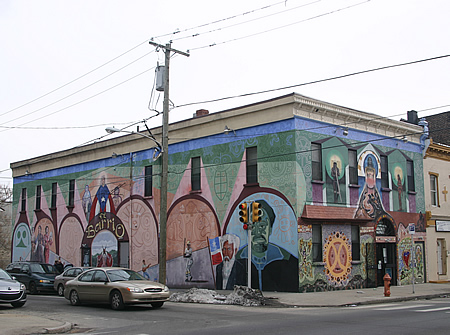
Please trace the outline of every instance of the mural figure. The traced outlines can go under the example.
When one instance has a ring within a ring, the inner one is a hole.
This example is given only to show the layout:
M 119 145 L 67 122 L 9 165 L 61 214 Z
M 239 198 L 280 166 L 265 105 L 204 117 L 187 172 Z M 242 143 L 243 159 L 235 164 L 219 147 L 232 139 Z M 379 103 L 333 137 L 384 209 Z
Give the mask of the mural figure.
M 51 233 L 49 233 L 49 228 L 47 225 L 45 228 L 45 233 L 43 237 L 43 239 L 44 259 L 45 263 L 49 263 L 50 247 L 53 243 L 53 234 Z M 39 229 L 41 228 L 39 225 Z
M 90 191 L 88 185 L 85 185 L 85 190 L 82 199 L 82 205 L 84 213 L 85 213 L 86 219 L 87 220 L 89 221 L 89 217 L 92 205 L 92 200 Z
M 222 290 L 222 289 L 231 290 L 234 288 L 234 285 L 244 285 L 247 283 L 246 278 L 246 271 L 244 264 L 241 263 L 241 261 L 236 259 L 236 254 L 239 249 L 240 244 L 240 240 L 236 235 L 230 234 L 225 234 L 221 239 L 223 259 L 221 263 L 217 265 L 216 270 L 216 288 Z
M 122 198 L 120 194 L 120 190 L 119 186 L 116 186 L 113 190 L 113 195 L 112 200 L 113 198 L 114 207 L 117 208 L 122 201 Z
M 185 275 L 186 277 L 185 281 L 192 281 L 191 268 L 193 264 L 193 260 L 192 255 L 193 257 L 193 252 L 191 246 L 190 241 L 188 241 L 187 244 L 184 254 L 184 258 L 186 258 L 186 268 Z
M 106 180 L 105 176 L 101 176 L 101 184 L 98 189 L 93 201 L 91 210 L 90 214 L 89 223 L 97 214 L 105 212 L 110 212 L 116 214 L 113 200 L 108 187 L 106 184 Z
M 43 263 L 45 262 L 44 251 L 44 237 L 42 233 L 42 226 L 39 225 L 38 228 L 38 233 L 36 237 L 36 245 L 37 261 Z
M 106 251 L 106 247 L 102 247 L 103 250 L 101 254 L 97 256 L 97 267 L 109 267 L 113 266 L 113 259 L 112 255 L 108 252 Z
M 360 196 L 358 208 L 356 212 L 355 217 L 364 217 L 377 218 L 383 215 L 390 217 L 392 217 L 388 214 L 387 214 L 383 206 L 379 192 L 376 186 L 376 182 L 377 170 L 374 164 L 375 157 L 371 154 L 366 156 L 364 164 L 365 184 Z
M 399 211 L 402 211 L 402 200 L 403 186 L 401 178 L 399 174 L 397 176 L 397 181 L 398 195 L 399 207 Z
M 342 201 L 341 195 L 340 192 L 339 179 L 340 173 L 339 168 L 336 161 L 334 161 L 333 164 L 331 171 L 331 175 L 333 183 L 334 201 L 336 204 L 338 201 L 338 199 Z
M 150 280 L 150 277 L 148 273 L 146 272 L 147 270 L 151 265 L 151 264 L 146 265 L 146 264 L 145 260 L 142 260 L 142 271 L 143 275 L 146 279 Z
M 31 261 L 39 261 L 38 258 L 38 254 L 37 249 L 38 251 L 37 245 L 38 247 L 38 240 L 36 235 L 35 237 L 35 229 L 33 226 L 31 229 Z
M 280 247 L 274 244 L 269 242 L 269 238 L 272 233 L 272 228 L 276 218 L 274 211 L 268 203 L 264 200 L 255 200 L 261 204 L 262 215 L 260 221 L 253 224 L 251 243 L 252 253 L 252 287 L 268 291 L 298 291 L 298 260 L 287 251 Z M 248 246 L 243 248 L 238 256 L 239 259 L 248 259 Z

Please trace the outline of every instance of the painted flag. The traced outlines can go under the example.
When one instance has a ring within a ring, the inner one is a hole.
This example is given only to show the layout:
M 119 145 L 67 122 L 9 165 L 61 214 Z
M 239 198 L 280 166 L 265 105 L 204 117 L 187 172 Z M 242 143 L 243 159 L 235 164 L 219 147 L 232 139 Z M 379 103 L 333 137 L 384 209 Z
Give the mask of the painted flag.
M 215 265 L 219 264 L 221 263 L 223 259 L 222 254 L 220 243 L 220 238 L 218 235 L 216 238 L 210 239 L 209 240 L 211 254 L 212 264 Z

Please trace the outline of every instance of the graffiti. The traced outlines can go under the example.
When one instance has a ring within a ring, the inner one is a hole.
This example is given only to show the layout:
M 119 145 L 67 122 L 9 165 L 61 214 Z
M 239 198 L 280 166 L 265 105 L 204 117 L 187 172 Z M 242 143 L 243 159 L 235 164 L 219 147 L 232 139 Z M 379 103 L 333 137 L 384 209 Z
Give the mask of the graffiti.
M 324 254 L 325 272 L 330 284 L 334 286 L 346 286 L 351 270 L 351 245 L 347 237 L 341 232 L 336 232 L 329 236 L 324 246 Z

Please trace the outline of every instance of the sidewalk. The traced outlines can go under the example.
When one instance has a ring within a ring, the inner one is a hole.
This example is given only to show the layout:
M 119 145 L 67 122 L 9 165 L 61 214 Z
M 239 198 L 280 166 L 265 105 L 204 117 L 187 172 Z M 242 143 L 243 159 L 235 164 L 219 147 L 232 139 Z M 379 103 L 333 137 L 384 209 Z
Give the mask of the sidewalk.
M 322 292 L 306 293 L 263 292 L 268 307 L 335 307 L 357 305 L 386 303 L 419 299 L 428 299 L 442 297 L 446 296 L 450 298 L 450 283 L 428 283 L 424 284 L 416 284 L 413 291 L 412 285 L 402 286 L 391 286 L 391 297 L 384 297 L 384 287 L 374 288 L 369 288 L 357 290 L 346 290 Z M 61 334 L 70 331 L 73 325 L 63 320 L 56 320 L 19 313 L 9 313 L 3 308 L 0 312 L 1 333 L 5 335 L 46 334 Z M 225 295 L 231 293 L 231 291 L 218 291 L 218 293 Z
M 289 307 L 335 307 L 352 305 L 375 304 L 420 299 L 427 299 L 445 296 L 450 297 L 450 283 L 427 283 L 423 284 L 418 284 L 414 285 L 414 294 L 412 285 L 400 286 L 390 286 L 390 297 L 384 297 L 384 287 L 335 291 L 306 293 L 265 292 L 262 293 L 267 300 L 269 306 L 279 304 Z

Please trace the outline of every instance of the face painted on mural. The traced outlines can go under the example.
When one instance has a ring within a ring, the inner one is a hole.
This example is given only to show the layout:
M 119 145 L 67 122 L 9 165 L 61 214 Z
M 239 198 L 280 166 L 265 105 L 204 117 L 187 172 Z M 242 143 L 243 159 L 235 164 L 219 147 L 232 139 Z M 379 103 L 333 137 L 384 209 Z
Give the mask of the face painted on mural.
M 346 285 L 351 270 L 351 254 L 349 241 L 345 235 L 340 232 L 336 232 L 329 236 L 324 247 L 324 257 L 326 272 L 326 274 L 332 284 L 336 286 Z
M 271 233 L 272 229 L 270 219 L 266 211 L 262 208 L 261 210 L 263 214 L 260 222 L 255 223 L 252 230 L 252 251 L 255 255 L 259 255 L 264 254 L 267 250 L 269 242 L 269 237 Z
M 225 261 L 229 261 L 233 258 L 234 252 L 234 244 L 227 241 L 225 241 L 223 245 L 222 251 L 223 255 L 223 260 Z

